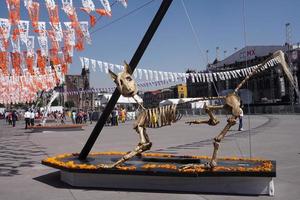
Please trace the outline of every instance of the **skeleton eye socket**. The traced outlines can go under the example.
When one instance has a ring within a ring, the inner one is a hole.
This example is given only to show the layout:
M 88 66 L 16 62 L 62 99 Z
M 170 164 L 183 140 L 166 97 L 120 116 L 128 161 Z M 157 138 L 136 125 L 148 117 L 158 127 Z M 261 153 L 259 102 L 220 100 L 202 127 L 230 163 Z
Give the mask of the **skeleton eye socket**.
M 120 84 L 123 85 L 123 81 L 121 80 L 120 79 Z
M 132 78 L 128 76 L 129 77 L 126 77 L 127 82 L 128 81 L 131 81 L 132 79 Z

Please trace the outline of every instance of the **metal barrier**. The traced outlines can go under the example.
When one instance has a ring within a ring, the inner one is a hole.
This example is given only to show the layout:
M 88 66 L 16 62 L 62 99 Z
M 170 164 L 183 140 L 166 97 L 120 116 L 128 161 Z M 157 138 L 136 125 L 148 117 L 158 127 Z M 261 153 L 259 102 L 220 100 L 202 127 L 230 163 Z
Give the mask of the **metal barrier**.
M 250 106 L 250 114 L 300 114 L 300 105 L 298 104 L 296 105 L 268 105 Z M 198 115 L 206 115 L 205 111 L 202 109 L 178 109 L 178 111 L 182 114 L 186 116 L 188 116 L 193 115 L 191 116 Z M 224 111 L 224 110 L 220 110 L 215 113 L 217 114 L 229 114 Z M 245 114 L 248 114 L 248 106 L 245 106 L 243 109 Z

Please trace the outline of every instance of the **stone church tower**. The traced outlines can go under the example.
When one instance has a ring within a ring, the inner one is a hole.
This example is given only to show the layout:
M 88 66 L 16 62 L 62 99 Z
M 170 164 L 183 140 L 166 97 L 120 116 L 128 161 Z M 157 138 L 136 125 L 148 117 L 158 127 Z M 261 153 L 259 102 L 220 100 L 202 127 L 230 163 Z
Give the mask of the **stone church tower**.
M 73 102 L 75 107 L 84 111 L 94 110 L 94 95 L 91 91 L 90 84 L 90 74 L 89 69 L 87 69 L 83 68 L 80 75 L 66 75 L 64 91 L 68 92 L 68 94 L 65 94 L 64 97 L 65 102 L 69 101 Z

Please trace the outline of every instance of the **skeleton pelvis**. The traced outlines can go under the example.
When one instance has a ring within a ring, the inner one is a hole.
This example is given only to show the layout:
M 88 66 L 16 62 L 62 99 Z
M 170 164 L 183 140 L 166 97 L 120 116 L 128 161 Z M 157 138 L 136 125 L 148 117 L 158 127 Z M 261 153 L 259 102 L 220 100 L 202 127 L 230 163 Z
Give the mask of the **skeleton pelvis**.
M 240 114 L 240 98 L 237 94 L 233 93 L 231 93 L 227 95 L 225 99 L 225 103 L 224 108 L 228 110 L 230 113 L 231 111 L 234 116 L 239 116 Z

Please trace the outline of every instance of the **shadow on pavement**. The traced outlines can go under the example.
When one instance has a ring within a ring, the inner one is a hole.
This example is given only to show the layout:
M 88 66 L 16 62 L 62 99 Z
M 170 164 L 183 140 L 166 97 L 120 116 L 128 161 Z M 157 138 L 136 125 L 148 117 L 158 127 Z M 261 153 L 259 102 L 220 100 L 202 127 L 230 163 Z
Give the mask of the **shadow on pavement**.
M 56 188 L 60 188 L 69 189 L 73 188 L 73 187 L 65 183 L 60 180 L 60 171 L 56 171 L 34 178 L 33 179 L 40 182 L 51 186 Z
M 21 175 L 20 170 L 21 167 L 33 167 L 37 164 L 40 162 L 35 161 L 35 157 L 43 156 L 46 155 L 45 148 L 39 146 L 35 144 L 28 140 L 26 135 L 21 135 L 19 136 L 2 137 L 0 141 L 0 177 L 10 176 Z

